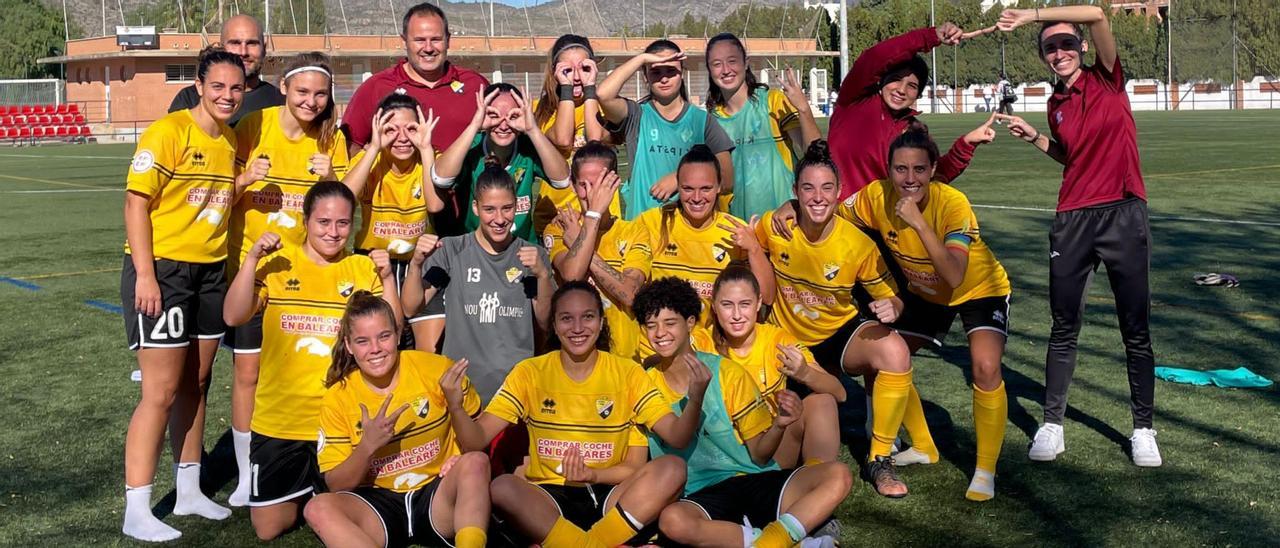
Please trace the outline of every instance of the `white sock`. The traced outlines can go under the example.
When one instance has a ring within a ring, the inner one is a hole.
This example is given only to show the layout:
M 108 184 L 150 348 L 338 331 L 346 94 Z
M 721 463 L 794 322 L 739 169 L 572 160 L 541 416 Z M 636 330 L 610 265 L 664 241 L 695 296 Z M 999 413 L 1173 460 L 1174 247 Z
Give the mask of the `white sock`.
M 228 500 L 230 506 L 240 507 L 248 504 L 251 491 L 251 471 L 249 459 L 249 451 L 251 436 L 250 432 L 241 432 L 233 428 L 231 432 L 236 463 L 238 470 L 238 484 Z
M 200 488 L 200 479 L 201 463 L 179 463 L 176 467 L 176 500 L 173 512 L 176 515 L 196 515 L 213 520 L 227 519 L 232 513 L 230 509 L 220 506 L 203 494 Z
M 975 501 L 985 501 L 994 498 L 995 494 L 995 483 L 994 474 L 989 471 L 981 469 L 976 469 L 966 492 L 966 498 Z
M 152 484 L 140 487 L 132 488 L 126 486 L 125 498 L 126 502 L 122 531 L 125 535 L 139 540 L 151 542 L 161 542 L 175 540 L 181 536 L 181 532 L 164 523 L 154 516 L 150 508 L 150 501 L 152 493 Z

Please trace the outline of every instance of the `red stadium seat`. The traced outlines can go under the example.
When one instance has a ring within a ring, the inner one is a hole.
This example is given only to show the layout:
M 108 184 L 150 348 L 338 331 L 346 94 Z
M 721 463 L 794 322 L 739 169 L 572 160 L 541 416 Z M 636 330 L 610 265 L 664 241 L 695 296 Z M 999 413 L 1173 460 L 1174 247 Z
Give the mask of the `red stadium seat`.
M 86 137 L 91 136 L 91 132 L 89 127 L 84 125 L 80 125 L 78 129 L 79 136 Z
M 66 103 L 56 105 L 56 114 L 65 114 L 69 112 L 69 108 Z
M 9 114 L 9 107 L 6 105 L 0 105 L 0 115 L 5 115 Z
M 69 106 L 69 112 L 73 114 L 79 114 L 80 112 L 79 107 L 77 103 L 70 103 Z
M 20 108 L 22 109 L 22 114 L 27 115 L 34 114 L 34 107 L 30 105 L 24 105 Z
M 0 115 L 0 126 L 7 127 L 14 125 L 14 121 L 13 117 L 6 115 Z
M 18 128 L 14 127 L 5 128 L 5 137 L 11 139 L 17 138 L 19 134 Z
M 33 135 L 31 127 L 24 126 L 19 129 L 19 138 L 28 138 Z
M 82 124 L 86 123 L 86 117 L 82 114 L 74 113 L 74 123 L 78 124 Z
M 66 137 L 71 135 L 72 128 L 65 126 L 59 126 L 56 130 L 56 135 L 59 137 Z

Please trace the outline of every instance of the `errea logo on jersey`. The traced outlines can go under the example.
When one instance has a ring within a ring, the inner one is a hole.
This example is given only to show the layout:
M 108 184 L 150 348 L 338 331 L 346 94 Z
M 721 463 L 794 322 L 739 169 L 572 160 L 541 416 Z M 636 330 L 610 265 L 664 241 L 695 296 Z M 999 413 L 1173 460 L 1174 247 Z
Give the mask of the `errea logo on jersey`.
M 301 282 L 296 278 L 289 278 L 285 283 L 285 291 L 300 291 Z
M 196 167 L 206 167 L 207 163 L 204 154 L 197 150 L 192 156 L 192 165 Z
M 553 398 L 548 397 L 543 400 L 541 404 L 541 412 L 545 414 L 556 414 L 556 403 Z
M 678 248 L 677 244 L 673 243 L 668 243 L 665 248 L 664 252 L 666 255 L 673 256 L 678 255 Z

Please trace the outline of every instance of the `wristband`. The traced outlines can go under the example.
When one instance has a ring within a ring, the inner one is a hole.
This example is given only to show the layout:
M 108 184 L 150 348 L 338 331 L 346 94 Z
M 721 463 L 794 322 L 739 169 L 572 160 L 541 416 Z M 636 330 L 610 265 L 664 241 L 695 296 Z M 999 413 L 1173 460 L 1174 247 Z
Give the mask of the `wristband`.
M 1036 144 L 1041 134 L 1040 134 L 1037 129 L 1037 132 L 1033 138 L 1029 141 L 1032 144 Z
M 588 85 L 583 87 L 583 94 L 584 100 L 598 100 L 596 87 L 593 83 L 593 85 Z
M 602 218 L 602 213 L 590 210 L 584 211 L 584 217 L 598 220 Z
M 557 93 L 558 95 L 559 101 L 573 101 L 573 84 L 559 84 Z

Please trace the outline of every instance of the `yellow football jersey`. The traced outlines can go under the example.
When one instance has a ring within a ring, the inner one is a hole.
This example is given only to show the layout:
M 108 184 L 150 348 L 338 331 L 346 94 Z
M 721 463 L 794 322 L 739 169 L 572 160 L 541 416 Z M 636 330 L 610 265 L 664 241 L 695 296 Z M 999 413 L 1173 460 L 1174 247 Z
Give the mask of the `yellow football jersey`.
M 460 454 L 451 425 L 446 401 L 439 384 L 440 377 L 452 366 L 452 361 L 440 355 L 410 350 L 400 351 L 398 377 L 386 413 L 391 413 L 405 404 L 410 404 L 395 423 L 395 435 L 388 444 L 376 450 L 369 462 L 368 478 L 373 486 L 399 492 L 409 492 L 438 477 L 441 467 L 449 458 Z M 358 369 L 349 374 L 346 380 L 327 388 L 322 401 L 317 456 L 320 472 L 328 472 L 348 459 L 363 437 L 361 404 L 374 416 L 386 400 L 386 394 L 377 394 L 365 381 Z M 463 407 L 472 417 L 479 413 L 480 401 L 469 381 L 463 378 Z
M 303 205 L 305 194 L 320 178 L 311 171 L 310 159 L 316 152 L 330 155 L 334 176 L 340 180 L 346 173 L 348 166 L 347 146 L 342 133 L 338 131 L 329 150 L 319 150 L 318 132 L 309 132 L 294 140 L 287 138 L 280 126 L 281 106 L 268 108 L 245 115 L 236 126 L 238 145 L 235 162 L 242 169 L 252 160 L 267 158 L 271 165 L 267 176 L 245 188 L 235 205 L 229 229 L 229 252 L 233 260 L 229 267 L 233 273 L 244 256 L 263 232 L 277 232 L 285 246 L 299 246 L 305 239 Z
M 226 259 L 228 247 L 228 213 L 234 193 L 236 137 L 230 127 L 222 125 L 220 135 L 210 136 L 198 126 L 189 110 L 181 110 L 169 114 L 153 123 L 140 136 L 127 178 L 127 190 L 149 197 L 149 215 L 152 226 L 152 248 L 154 258 L 193 263 L 214 263 Z M 126 241 L 124 252 L 131 252 Z
M 732 232 L 719 226 L 730 224 L 729 219 L 737 219 L 726 213 L 717 211 L 704 227 L 696 229 L 691 226 L 676 207 L 664 206 L 648 210 L 635 220 L 645 225 L 649 230 L 653 244 L 652 279 L 672 276 L 687 280 L 697 291 L 703 303 L 701 325 L 710 325 L 710 302 L 714 281 L 722 270 L 732 261 L 746 259 L 746 253 L 733 243 Z
M 944 305 L 957 305 L 974 299 L 1010 295 L 1011 289 L 1007 273 L 980 236 L 978 221 L 966 196 L 953 186 L 938 182 L 929 184 L 923 217 L 938 238 L 949 249 L 958 249 L 969 254 L 963 283 L 959 287 L 951 288 L 939 276 L 917 232 L 909 227 L 894 211 L 899 198 L 891 182 L 878 179 L 857 193 L 852 207 L 853 223 L 858 227 L 878 232 L 908 280 L 907 289 L 928 302 Z
M 327 266 L 318 265 L 306 256 L 301 246 L 286 247 L 266 259 L 258 268 L 256 282 L 259 301 L 264 303 L 261 363 L 251 426 L 253 432 L 281 439 L 312 441 L 316 439 L 319 426 L 319 412 L 324 390 L 323 381 L 331 362 L 331 353 L 348 298 L 357 290 L 367 290 L 381 296 L 383 287 L 372 260 L 365 256 L 350 254 Z
M 670 406 L 638 363 L 601 351 L 590 377 L 581 382 L 571 380 L 563 370 L 559 350 L 519 362 L 508 375 L 502 387 L 484 411 L 511 423 L 524 420 L 528 428 L 530 461 L 525 476 L 532 483 L 564 485 L 567 480 L 557 471 L 566 449 L 577 446 L 587 466 L 595 468 L 611 467 L 622 462 L 630 445 L 646 445 L 635 433 L 636 424 L 651 429 L 657 421 L 672 412 Z
M 772 233 L 772 213 L 767 213 L 757 225 L 757 236 L 769 255 L 776 274 L 777 294 L 773 307 L 773 320 L 807 346 L 813 346 L 827 339 L 838 329 L 857 315 L 858 311 L 852 292 L 855 285 L 862 284 L 874 299 L 890 298 L 896 294 L 897 288 L 883 258 L 872 240 L 849 222 L 841 218 L 833 218 L 834 228 L 821 242 L 811 243 L 798 228 L 792 228 L 792 238 L 788 240 Z
M 624 220 L 614 216 L 613 224 L 607 232 L 599 235 L 597 254 L 611 267 L 621 273 L 628 269 L 636 269 L 649 278 L 652 256 L 650 236 L 647 227 L 637 222 Z M 644 338 L 638 325 L 628 307 L 618 306 L 607 293 L 602 291 L 606 319 L 610 328 L 611 340 L 611 353 L 637 361 L 641 359 L 639 353 L 640 339 Z M 563 230 L 554 223 L 545 230 L 543 239 L 553 263 L 557 257 L 568 251 L 563 239 Z M 594 285 L 594 278 L 589 276 L 588 280 Z
M 725 410 L 733 424 L 735 437 L 740 442 L 744 442 L 766 431 L 772 426 L 773 418 L 768 407 L 747 371 L 735 363 L 725 360 L 721 360 L 717 377 Z M 685 394 L 677 392 L 669 386 L 661 370 L 655 366 L 646 370 L 654 385 L 668 402 L 679 402 L 685 398 Z M 684 367 L 682 364 L 674 367 Z
M 423 167 L 420 161 L 414 163 L 414 169 L 409 172 L 398 174 L 393 170 L 390 156 L 379 155 L 375 160 L 360 198 L 362 224 L 354 240 L 354 248 L 363 250 L 387 249 L 392 258 L 407 261 L 412 257 L 414 248 L 420 235 L 433 233 L 428 214 L 425 192 L 434 192 L 432 188 L 423 186 Z M 358 164 L 366 153 L 362 149 L 352 161 L 352 165 Z
M 534 213 L 535 230 L 540 234 L 544 234 L 547 227 L 551 225 L 559 209 L 570 207 L 580 209 L 579 201 L 572 184 L 562 189 L 555 189 L 547 180 L 541 180 L 538 192 L 538 201 Z M 574 136 L 574 145 L 570 148 L 558 148 L 567 162 L 571 161 L 576 150 L 586 144 L 585 105 L 576 105 L 574 112 L 575 123 Z M 616 218 L 622 218 L 619 194 L 616 192 L 608 211 Z M 557 119 L 555 112 L 540 128 L 545 134 L 549 134 Z M 537 110 L 539 101 L 535 101 L 532 107 L 533 112 Z
M 778 345 L 798 347 L 807 364 L 816 368 L 816 360 L 808 349 L 799 343 L 799 340 L 784 329 L 770 324 L 756 324 L 755 329 L 755 338 L 751 347 L 746 354 L 741 354 L 734 350 L 726 348 L 720 355 L 728 361 L 737 364 L 749 375 L 762 395 L 766 398 L 771 413 L 777 413 L 776 393 L 786 387 L 787 377 L 781 372 L 782 364 L 779 355 Z

